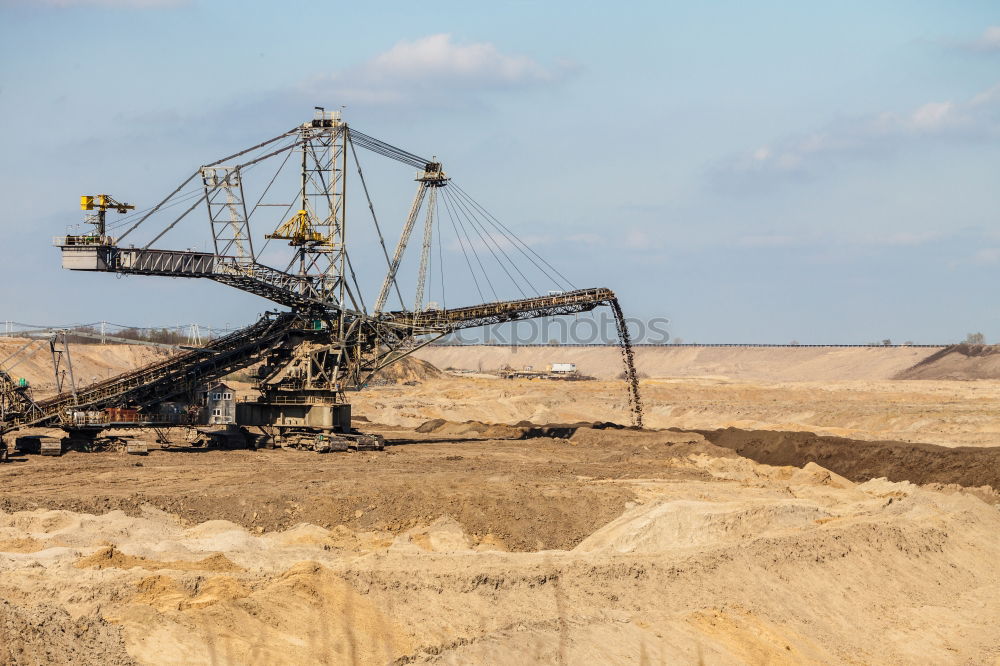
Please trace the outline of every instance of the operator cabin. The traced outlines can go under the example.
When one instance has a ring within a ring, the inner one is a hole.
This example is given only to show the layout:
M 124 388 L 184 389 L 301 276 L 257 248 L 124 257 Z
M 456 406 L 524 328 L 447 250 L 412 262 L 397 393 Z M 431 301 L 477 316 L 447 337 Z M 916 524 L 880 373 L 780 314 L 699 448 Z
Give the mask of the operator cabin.
M 207 411 L 207 424 L 230 424 L 235 423 L 235 393 L 232 387 L 222 381 L 207 385 L 205 391 L 204 404 Z

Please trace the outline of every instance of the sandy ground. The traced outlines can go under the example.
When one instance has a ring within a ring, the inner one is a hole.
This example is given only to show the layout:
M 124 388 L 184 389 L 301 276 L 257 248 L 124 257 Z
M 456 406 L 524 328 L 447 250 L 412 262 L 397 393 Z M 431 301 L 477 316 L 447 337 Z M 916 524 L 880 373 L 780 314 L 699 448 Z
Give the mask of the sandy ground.
M 951 381 L 912 381 L 870 380 L 807 382 L 774 382 L 695 378 L 641 380 L 646 425 L 653 428 L 710 429 L 732 427 L 747 429 L 798 430 L 860 439 L 920 442 L 950 446 L 1000 446 L 1000 380 Z M 484 377 L 470 377 L 426 382 L 414 387 L 384 387 L 360 393 L 354 398 L 356 412 L 382 423 L 415 427 L 429 418 L 507 423 L 525 420 L 537 423 L 589 421 L 628 422 L 627 398 L 622 380 L 561 382 L 542 380 L 506 380 Z
M 78 386 L 88 385 L 122 372 L 167 358 L 172 352 L 162 348 L 128 344 L 74 344 L 69 345 L 74 378 Z M 15 379 L 22 377 L 29 379 L 37 400 L 54 394 L 56 385 L 51 351 L 47 340 L 7 337 L 0 337 L 0 364 Z M 64 358 L 59 364 L 64 373 L 68 366 Z M 69 384 L 68 373 L 64 381 L 68 390 Z M 57 349 L 62 351 L 62 344 L 58 343 Z
M 0 664 L 440 663 L 445 664 L 794 664 L 809 663 L 1000 664 L 1000 509 L 1000 404 L 997 381 L 892 381 L 883 377 L 797 381 L 740 378 L 737 367 L 729 376 L 645 379 L 648 424 L 660 431 L 491 425 L 623 421 L 626 395 L 620 381 L 552 382 L 408 373 L 400 377 L 420 384 L 377 387 L 355 396 L 357 426 L 387 436 L 387 451 L 321 455 L 296 451 L 155 451 L 143 458 L 114 453 L 20 456 L 0 467 Z
M 676 346 L 635 346 L 635 365 L 641 377 L 713 377 L 752 381 L 837 381 L 890 379 L 939 352 L 943 348 L 907 347 L 740 347 Z M 416 352 L 417 356 L 442 369 L 449 368 L 489 372 L 505 367 L 523 370 L 527 365 L 539 371 L 554 363 L 575 363 L 580 373 L 600 379 L 614 379 L 622 372 L 621 354 L 616 346 L 577 347 L 573 346 L 452 346 L 432 345 Z M 996 370 L 1000 370 L 1000 355 L 998 361 Z
M 932 489 L 882 480 L 856 484 L 818 467 L 767 467 L 715 447 L 695 434 L 581 430 L 569 439 L 481 440 L 390 432 L 389 452 L 323 456 L 287 451 L 179 453 L 157 452 L 141 460 L 116 454 L 77 454 L 8 465 L 0 470 L 6 504 L 0 520 L 0 656 L 3 663 L 567 663 L 994 663 L 1000 653 L 994 618 L 1000 616 L 999 511 L 958 487 Z M 95 494 L 106 510 L 67 510 Z M 290 527 L 268 529 L 276 512 L 289 516 Z M 170 512 L 155 507 L 166 497 L 176 498 Z

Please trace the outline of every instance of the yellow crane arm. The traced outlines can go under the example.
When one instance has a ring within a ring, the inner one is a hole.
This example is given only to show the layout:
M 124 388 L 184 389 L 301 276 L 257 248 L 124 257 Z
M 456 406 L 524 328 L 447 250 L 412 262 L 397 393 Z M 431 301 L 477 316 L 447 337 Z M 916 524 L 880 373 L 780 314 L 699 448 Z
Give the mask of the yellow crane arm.
M 80 199 L 81 210 L 89 211 L 92 210 L 105 211 L 112 209 L 120 213 L 124 213 L 128 210 L 134 210 L 135 206 L 127 203 L 119 202 L 109 195 L 105 194 L 97 195 L 83 195 Z
M 323 236 L 313 226 L 306 210 L 299 210 L 297 214 L 279 226 L 274 233 L 265 235 L 266 239 L 282 239 L 289 240 L 289 245 L 303 245 L 309 243 L 317 243 L 323 241 Z

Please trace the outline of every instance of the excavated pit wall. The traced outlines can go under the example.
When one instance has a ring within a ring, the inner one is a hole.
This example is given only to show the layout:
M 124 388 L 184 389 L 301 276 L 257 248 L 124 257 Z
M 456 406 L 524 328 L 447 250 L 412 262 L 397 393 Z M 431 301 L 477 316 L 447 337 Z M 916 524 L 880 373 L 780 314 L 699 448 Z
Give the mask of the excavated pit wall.
M 1000 492 L 1000 447 L 945 447 L 928 444 L 893 441 L 870 441 L 819 435 L 796 431 L 745 430 L 734 428 L 702 430 L 670 428 L 670 432 L 699 434 L 715 446 L 766 465 L 802 467 L 812 462 L 856 482 L 885 477 L 892 481 L 907 481 L 917 484 L 954 484 L 966 487 L 989 486 Z M 513 425 L 473 422 L 457 423 L 436 419 L 417 427 L 416 432 L 450 435 L 463 440 L 556 438 L 569 440 L 581 429 L 606 432 L 605 437 L 613 438 L 627 428 L 619 424 L 598 422 L 551 424 L 534 424 L 526 421 Z M 655 435 L 656 430 L 647 430 L 646 434 Z
M 715 445 L 732 450 L 742 456 L 763 464 L 779 466 L 785 465 L 800 467 L 813 462 L 853 481 L 862 482 L 874 478 L 886 477 L 891 481 L 908 481 L 918 484 L 939 483 L 975 487 L 987 485 L 1000 492 L 1000 447 L 945 447 L 928 444 L 893 441 L 870 441 L 819 435 L 807 432 L 727 429 L 715 430 L 694 430 Z

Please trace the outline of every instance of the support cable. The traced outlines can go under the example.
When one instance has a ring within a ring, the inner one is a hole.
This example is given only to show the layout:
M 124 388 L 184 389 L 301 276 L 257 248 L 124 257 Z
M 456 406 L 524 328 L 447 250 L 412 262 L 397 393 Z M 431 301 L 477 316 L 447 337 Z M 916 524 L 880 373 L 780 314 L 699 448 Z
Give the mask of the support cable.
M 281 153 L 289 150 L 301 142 L 298 140 L 289 145 L 253 159 L 245 163 L 235 166 L 229 175 L 211 189 L 207 191 L 189 208 L 142 248 L 144 250 L 149 249 L 151 245 L 157 241 L 199 205 L 203 201 L 207 199 L 222 187 L 223 183 L 228 183 L 229 177 L 234 173 L 241 172 L 262 161 Z M 229 158 L 225 158 L 220 161 L 225 161 Z M 239 153 L 244 154 L 250 150 Z
M 500 267 L 514 285 L 523 298 L 528 298 L 528 294 L 522 289 L 520 284 L 507 268 L 487 238 L 495 244 L 495 241 L 486 229 L 480 230 L 478 224 L 469 214 L 462 204 L 460 200 L 455 199 L 455 203 L 459 205 L 459 210 L 465 213 L 467 219 L 482 240 L 484 244 L 489 250 Z M 506 254 L 497 244 L 497 248 L 506 258 Z M 529 281 L 528 285 L 529 291 L 534 290 Z M 515 265 L 514 267 L 517 272 L 520 272 Z M 483 235 L 483 231 L 486 231 L 486 236 Z M 506 261 L 510 262 L 509 256 Z
M 285 137 L 296 135 L 300 129 L 298 126 L 273 138 L 267 140 L 254 146 L 202 166 L 207 167 L 217 166 L 225 162 L 241 156 L 268 145 Z M 298 141 L 297 137 L 292 145 Z M 258 159 L 253 161 L 260 161 Z
M 298 202 L 293 198 L 292 202 L 288 204 L 283 212 L 279 217 L 279 221 L 288 219 L 290 213 L 293 207 Z M 264 251 L 267 247 L 273 238 L 267 238 L 265 243 L 261 250 L 257 253 L 259 257 Z M 289 272 L 291 264 L 289 265 L 285 272 Z M 293 259 L 293 263 L 297 257 L 297 255 Z
M 423 169 L 433 161 L 421 157 L 363 133 L 353 128 L 348 128 L 349 136 L 354 139 L 358 145 L 371 151 L 417 168 Z
M 286 165 L 293 153 L 290 150 L 280 165 L 271 180 L 250 212 L 247 216 L 249 223 L 249 220 L 260 205 L 266 195 Z M 279 217 L 279 225 L 286 219 L 295 200 L 286 207 L 285 210 Z M 261 256 L 267 248 L 273 238 L 265 238 L 265 242 L 262 248 L 257 252 L 257 256 Z
M 136 217 L 144 214 L 152 209 L 156 206 L 150 206 L 149 208 L 116 217 L 112 222 L 108 222 L 106 226 L 109 229 L 123 226 L 132 222 Z M 200 190 L 193 190 L 182 194 L 178 198 L 183 199 L 192 196 Z M 176 204 L 177 198 L 175 198 L 172 203 L 163 206 L 164 209 Z
M 126 237 L 142 224 L 148 218 L 155 213 L 168 201 L 179 192 L 192 180 L 199 175 L 200 170 L 192 174 L 164 199 L 131 226 L 118 238 L 118 243 Z
M 170 203 L 163 206 L 159 210 L 164 211 L 190 200 L 194 197 L 198 196 L 204 191 L 200 188 L 183 194 L 177 197 Z M 117 219 L 115 222 L 109 223 L 106 227 L 109 232 L 122 227 L 131 220 L 126 220 L 123 222 Z
M 453 181 L 449 184 L 453 187 L 474 206 L 482 212 L 494 224 L 508 233 L 511 238 L 546 266 L 557 276 L 562 279 L 564 283 L 570 287 L 570 290 L 575 289 L 574 284 L 532 248 L 523 241 L 512 231 L 498 219 L 476 201 L 458 185 Z M 552 278 L 552 276 L 539 267 L 539 269 L 560 286 L 558 281 Z
M 445 202 L 445 206 L 454 228 L 456 217 L 460 226 L 471 251 L 472 251 L 477 263 L 482 271 L 483 276 L 490 288 L 495 300 L 499 300 L 495 290 L 469 237 L 461 218 L 454 214 L 450 201 L 450 197 L 446 195 L 441 199 Z M 480 288 L 479 282 L 473 269 L 465 249 L 465 245 L 462 240 L 462 236 L 456 228 L 456 232 L 472 277 L 482 302 L 486 302 L 486 299 Z
M 149 249 L 149 247 L 168 232 L 185 217 L 189 214 L 207 198 L 207 194 L 203 194 L 199 198 L 178 217 L 142 248 L 144 250 Z
M 258 200 L 253 207 L 247 217 L 251 217 L 260 205 L 266 195 L 284 168 L 293 153 L 290 150 L 284 159 Z
M 510 256 L 497 239 L 476 214 L 474 210 L 470 211 L 466 209 L 474 223 L 477 224 L 482 231 L 493 244 L 507 262 L 524 281 L 528 291 L 534 292 L 536 295 L 540 295 L 540 291 L 528 277 L 524 273 L 518 265 Z M 517 284 L 516 279 L 505 269 L 509 277 Z M 465 207 L 460 198 L 456 200 L 464 207 Z M 524 295 L 524 291 L 520 292 Z
M 345 252 L 344 254 L 349 271 L 361 306 L 360 311 L 367 314 L 367 311 L 363 296 L 349 255 Z M 347 294 L 351 295 L 352 304 L 355 309 L 359 309 L 349 289 Z
M 152 207 L 136 211 L 117 217 L 115 221 L 107 225 L 109 229 L 117 228 L 132 222 L 135 218 L 153 210 L 157 206 Z M 164 210 L 178 204 L 178 202 L 202 192 L 202 187 L 177 197 L 176 191 L 165 200 L 159 204 L 160 206 L 159 210 Z M 165 201 L 173 199 L 172 203 L 163 206 Z M 190 177 L 182 186 L 191 180 Z
M 429 221 L 431 232 L 431 243 L 428 248 L 426 298 L 420 307 L 420 311 L 426 310 L 426 304 L 433 301 L 433 284 L 434 272 L 433 241 L 433 228 L 434 222 L 433 218 Z M 414 312 L 417 313 L 417 308 L 414 308 Z
M 352 131 L 348 130 L 347 139 L 359 176 L 373 220 L 379 242 L 385 258 L 387 267 L 391 269 L 391 262 L 381 229 L 378 221 L 364 176 L 361 165 L 356 152 L 352 138 Z M 393 285 L 399 299 L 401 309 L 405 309 L 405 305 L 398 284 L 394 281 Z
M 524 281 L 529 291 L 539 292 L 533 284 L 523 273 L 517 265 L 510 257 L 493 235 L 479 219 L 474 210 L 470 210 L 461 199 L 456 197 L 455 201 L 457 206 L 464 211 L 471 223 L 475 225 L 477 230 L 484 239 L 485 243 L 487 238 L 500 254 L 498 255 L 494 252 L 494 256 L 501 267 L 522 294 L 527 295 L 520 289 L 520 285 L 512 274 L 506 269 L 506 265 L 499 259 L 501 254 L 511 266 L 515 272 L 519 274 Z
M 442 243 L 441 238 L 442 234 L 441 230 L 440 213 L 436 211 L 437 237 L 438 260 L 439 270 L 439 276 L 441 299 L 441 307 L 447 310 L 447 304 L 446 297 L 444 276 L 445 266 L 442 253 Z
M 127 236 L 159 209 L 193 179 L 201 173 L 201 169 L 199 169 L 190 176 L 170 194 L 134 224 L 123 234 L 118 239 L 119 242 Z M 217 165 L 223 162 L 230 160 L 266 146 L 285 137 L 293 134 L 297 132 L 299 128 L 295 128 L 275 137 L 252 147 L 220 159 L 209 164 L 203 165 L 203 168 Z

